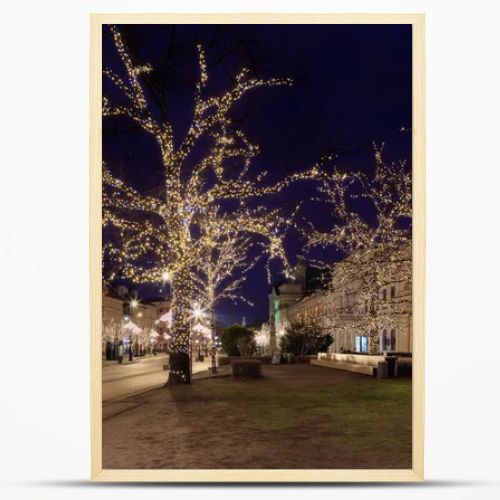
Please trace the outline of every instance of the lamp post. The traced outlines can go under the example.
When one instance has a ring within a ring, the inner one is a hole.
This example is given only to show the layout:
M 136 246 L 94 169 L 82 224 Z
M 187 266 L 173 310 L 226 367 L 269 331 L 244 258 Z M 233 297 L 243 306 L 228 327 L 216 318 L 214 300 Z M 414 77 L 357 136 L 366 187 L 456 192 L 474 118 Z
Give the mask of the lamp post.
M 216 358 L 216 347 L 217 349 L 216 342 L 217 338 L 216 333 L 216 324 L 214 311 L 212 310 L 210 318 L 211 341 L 212 345 L 211 346 L 211 362 L 210 371 L 213 375 L 217 373 Z
M 190 362 L 191 376 L 192 374 L 192 345 L 193 327 L 196 323 L 200 323 L 205 316 L 205 312 L 201 305 L 195 302 L 192 307 L 191 315 L 194 321 L 191 326 L 190 345 Z M 199 344 L 199 352 L 201 348 Z
M 133 322 L 135 309 L 139 306 L 139 301 L 135 298 L 130 301 L 131 315 L 131 322 L 132 320 Z M 133 344 L 134 340 L 133 333 L 130 337 L 129 354 L 129 361 L 132 362 L 133 360 Z

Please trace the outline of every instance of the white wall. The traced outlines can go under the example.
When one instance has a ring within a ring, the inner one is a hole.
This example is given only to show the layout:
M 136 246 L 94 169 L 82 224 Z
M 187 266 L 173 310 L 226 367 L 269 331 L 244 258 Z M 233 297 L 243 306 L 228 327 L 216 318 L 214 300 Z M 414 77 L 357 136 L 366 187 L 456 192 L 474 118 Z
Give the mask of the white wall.
M 87 205 L 88 85 L 88 11 L 278 11 L 285 8 L 301 11 L 426 11 L 428 59 L 428 228 L 426 469 L 429 485 L 410 488 L 345 486 L 339 491 L 317 486 L 311 493 L 295 489 L 239 489 L 238 498 L 245 500 L 266 493 L 275 497 L 300 498 L 309 493 L 317 498 L 399 498 L 482 499 L 499 497 L 499 486 L 487 482 L 498 476 L 499 423 L 500 419 L 497 352 L 499 344 L 498 300 L 500 231 L 498 125 L 499 121 L 498 2 L 459 0 L 455 2 L 390 0 L 281 2 L 267 0 L 192 2 L 83 0 L 6 1 L 2 6 L 1 112 L 0 185 L 1 222 L 0 227 L 1 302 L 8 313 L 2 315 L 2 340 L 21 335 L 34 348 L 20 354 L 12 341 L 4 342 L 0 363 L 2 435 L 0 461 L 5 499 L 31 498 L 55 500 L 59 498 L 165 498 L 194 493 L 208 499 L 237 494 L 233 491 L 130 486 L 126 487 L 88 486 L 85 482 L 89 476 L 88 241 Z

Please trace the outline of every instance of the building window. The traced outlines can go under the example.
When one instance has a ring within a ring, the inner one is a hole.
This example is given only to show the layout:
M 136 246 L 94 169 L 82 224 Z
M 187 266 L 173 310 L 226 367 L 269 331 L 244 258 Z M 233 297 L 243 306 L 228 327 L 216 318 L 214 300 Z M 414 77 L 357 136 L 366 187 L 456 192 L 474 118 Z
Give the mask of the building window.
M 356 336 L 355 339 L 355 351 L 358 352 L 363 353 L 367 353 L 368 351 L 368 337 L 366 336 Z
M 396 347 L 396 328 L 390 329 L 384 329 L 381 336 L 380 349 L 382 351 L 395 351 Z
M 384 288 L 383 291 L 383 300 L 386 301 L 387 299 L 387 289 Z
M 391 294 L 390 292 L 391 299 L 395 298 L 396 293 L 395 295 L 395 293 L 396 289 L 395 291 L 395 286 L 392 286 L 391 289 Z

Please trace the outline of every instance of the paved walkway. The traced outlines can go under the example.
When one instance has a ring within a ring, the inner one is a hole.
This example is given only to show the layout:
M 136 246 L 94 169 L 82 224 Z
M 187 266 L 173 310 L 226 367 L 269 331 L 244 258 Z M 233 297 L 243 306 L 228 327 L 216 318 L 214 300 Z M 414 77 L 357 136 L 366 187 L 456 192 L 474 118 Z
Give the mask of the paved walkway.
M 168 356 L 162 353 L 156 356 L 140 357 L 134 358 L 134 362 L 129 364 L 119 364 L 115 361 L 103 361 L 102 376 L 102 394 L 103 402 L 117 401 L 124 398 L 152 389 L 163 386 L 167 380 L 168 376 L 168 371 L 163 370 L 163 365 L 168 362 Z M 207 372 L 210 365 L 210 361 L 208 358 L 205 362 L 193 362 L 193 374 L 199 375 L 203 372 Z

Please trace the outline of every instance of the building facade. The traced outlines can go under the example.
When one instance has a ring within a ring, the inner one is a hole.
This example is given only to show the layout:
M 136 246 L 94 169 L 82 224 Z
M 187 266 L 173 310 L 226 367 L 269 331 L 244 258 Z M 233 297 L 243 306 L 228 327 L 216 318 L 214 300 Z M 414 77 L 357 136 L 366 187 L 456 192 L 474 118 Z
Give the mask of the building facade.
M 107 359 L 115 359 L 117 346 L 121 343 L 124 347 L 124 354 L 131 350 L 135 356 L 151 352 L 154 347 L 162 350 L 166 346 L 167 340 L 163 334 L 165 327 L 159 320 L 170 308 L 169 300 L 161 298 L 156 300 L 142 301 L 135 299 L 135 295 L 123 286 L 115 288 L 104 282 L 102 288 L 102 347 L 103 357 Z M 134 330 L 126 327 L 134 324 Z
M 387 352 L 412 352 L 412 293 L 411 270 L 411 246 L 409 245 L 400 250 L 399 256 L 383 279 L 375 280 L 372 275 L 379 272 L 368 266 L 364 270 L 364 277 L 358 272 L 361 268 L 353 268 L 352 272 L 345 272 L 351 262 L 347 261 L 336 264 L 331 279 L 331 284 L 342 279 L 342 286 L 331 286 L 327 289 L 305 287 L 305 280 L 296 279 L 292 282 L 281 283 L 274 286 L 269 297 L 269 322 L 271 337 L 275 338 L 270 350 L 275 350 L 279 345 L 279 338 L 291 324 L 314 322 L 323 328 L 334 338 L 329 352 L 342 353 L 349 352 L 364 353 Z M 371 294 L 367 293 L 365 282 L 381 283 Z M 298 277 L 305 276 L 304 269 L 300 268 Z M 375 327 L 377 334 L 372 333 Z

